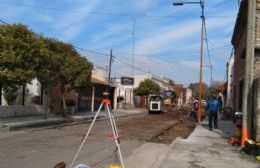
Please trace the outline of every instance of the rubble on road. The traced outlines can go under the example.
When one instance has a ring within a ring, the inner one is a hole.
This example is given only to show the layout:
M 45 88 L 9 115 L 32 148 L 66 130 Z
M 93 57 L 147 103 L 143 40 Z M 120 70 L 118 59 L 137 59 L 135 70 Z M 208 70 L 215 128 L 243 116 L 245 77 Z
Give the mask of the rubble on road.
M 182 109 L 178 110 L 173 108 L 169 113 L 164 114 L 144 115 L 135 118 L 130 120 L 124 121 L 119 121 L 118 125 L 119 131 L 120 129 L 120 134 L 123 139 L 137 140 L 141 141 L 161 143 L 165 143 L 170 144 L 176 137 L 180 137 L 184 138 L 188 137 L 195 127 L 194 123 L 188 122 L 187 117 L 189 113 L 187 109 Z

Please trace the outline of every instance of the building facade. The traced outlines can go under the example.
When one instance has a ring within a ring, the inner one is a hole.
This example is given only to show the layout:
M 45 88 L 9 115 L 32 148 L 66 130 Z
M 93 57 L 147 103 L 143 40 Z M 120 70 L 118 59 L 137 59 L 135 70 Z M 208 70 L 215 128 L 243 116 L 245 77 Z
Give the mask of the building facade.
M 139 86 L 140 82 L 144 81 L 145 79 L 149 79 L 153 81 L 160 86 L 161 90 L 161 91 L 165 91 L 166 89 L 166 91 L 171 90 L 169 91 L 174 91 L 174 82 L 170 79 L 166 77 L 162 76 L 162 77 L 149 73 L 147 74 L 141 75 L 137 75 L 133 77 L 134 79 L 134 88 L 137 88 Z
M 69 92 L 66 96 L 66 100 L 69 104 L 74 106 L 73 112 L 80 112 L 93 111 L 97 110 L 103 98 L 103 92 L 108 89 L 110 92 L 111 99 L 113 104 L 114 98 L 114 88 L 109 85 L 107 81 L 107 72 L 106 68 L 94 65 L 92 73 L 91 82 L 92 86 L 88 89 L 83 91 L 79 91 L 78 93 L 73 91 Z M 19 89 L 17 98 L 14 105 L 26 105 L 24 106 L 33 105 L 39 105 L 49 107 L 53 113 L 58 114 L 62 113 L 62 99 L 60 90 L 58 86 L 53 87 L 43 90 L 41 89 L 41 85 L 39 81 L 35 78 L 29 83 Z M 6 106 L 7 104 L 2 93 L 1 105 Z
M 227 95 L 225 105 L 226 106 L 232 109 L 234 109 L 233 104 L 233 97 L 234 99 L 233 94 L 234 96 L 233 87 L 232 85 L 233 83 L 234 65 L 234 58 L 232 58 L 227 64 Z
M 248 0 L 242 0 L 240 4 L 239 12 L 237 18 L 232 39 L 232 43 L 234 48 L 234 63 L 232 87 L 233 93 L 233 106 L 234 112 L 242 112 L 244 82 L 246 53 L 247 30 Z M 253 90 L 250 90 L 250 94 L 248 102 L 249 102 L 248 111 L 248 126 L 249 136 L 254 139 L 260 140 L 260 110 L 256 108 L 253 102 L 255 102 L 255 99 L 260 99 L 260 97 L 252 98 L 259 94 L 255 92 L 260 90 L 254 87 Z M 255 34 L 255 46 L 254 64 L 253 77 L 256 82 L 260 77 L 260 21 L 260 1 L 256 0 L 256 18 L 255 27 L 256 25 Z
M 192 91 L 191 89 L 187 88 L 186 87 L 185 94 L 185 104 L 187 105 L 193 102 Z

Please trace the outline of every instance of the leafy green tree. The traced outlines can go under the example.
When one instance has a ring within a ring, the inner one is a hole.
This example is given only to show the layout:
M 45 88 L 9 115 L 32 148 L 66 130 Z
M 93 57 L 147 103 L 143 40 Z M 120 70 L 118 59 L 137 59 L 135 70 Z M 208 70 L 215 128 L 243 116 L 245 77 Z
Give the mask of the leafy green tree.
M 210 87 L 209 86 L 208 98 L 211 98 L 213 96 L 219 96 L 217 95 L 221 92 L 220 87 L 226 82 L 224 81 L 213 81 Z
M 8 104 L 12 104 L 16 98 L 17 92 L 19 88 L 32 80 L 35 76 L 35 68 L 38 64 L 38 58 L 45 52 L 42 52 L 42 46 L 38 36 L 30 30 L 24 25 L 18 24 L 11 25 L 0 25 L 0 84 L 4 91 L 4 96 Z
M 145 79 L 144 81 L 140 82 L 139 86 L 134 91 L 136 95 L 143 96 L 149 96 L 151 94 L 156 94 L 160 92 L 160 86 L 153 81 L 149 79 Z
M 93 68 L 92 64 L 85 58 L 81 57 L 72 45 L 50 38 L 46 38 L 36 34 L 30 30 L 25 25 L 17 24 L 11 25 L 0 25 L 0 85 L 3 89 L 5 98 L 9 104 L 12 104 L 16 98 L 18 89 L 36 77 L 40 82 L 43 88 L 48 88 L 52 86 L 59 86 L 62 96 L 64 111 L 63 111 L 66 116 L 66 106 L 65 97 L 68 92 L 72 90 L 78 91 L 77 90 L 86 88 L 90 85 L 92 68 Z
M 208 93 L 208 99 L 212 98 L 212 96 L 217 96 L 219 92 L 219 90 L 218 89 L 214 87 L 210 87 Z
M 63 115 L 66 116 L 67 112 L 66 100 L 65 98 L 69 91 L 77 91 L 81 89 L 87 88 L 90 84 L 92 71 L 93 67 L 91 63 L 85 58 L 81 57 L 78 53 L 73 47 L 72 45 L 64 43 L 55 39 L 45 39 L 48 46 L 50 57 L 48 63 L 45 65 L 49 66 L 49 69 L 45 69 L 46 71 L 45 73 L 41 73 L 39 76 L 40 81 L 44 81 L 47 78 L 49 82 L 45 82 L 46 87 L 50 83 L 55 86 L 59 86 L 62 97 L 63 111 Z
M 60 89 L 61 89 L 64 112 L 65 117 L 67 113 L 67 112 L 65 96 L 68 92 L 72 90 L 76 91 L 83 90 L 87 88 L 89 88 L 91 79 L 93 65 L 85 58 L 81 57 L 76 56 L 78 57 L 67 57 L 65 60 L 64 64 L 61 68 L 61 75 L 63 79 L 60 84 Z
M 198 98 L 199 96 L 199 90 L 198 92 L 199 83 L 191 83 L 188 88 L 190 88 L 192 91 L 193 97 Z M 208 90 L 209 88 L 207 84 L 206 83 L 202 83 L 202 97 L 203 99 L 207 99 L 208 95 Z
M 3 93 L 5 94 L 3 94 L 8 105 L 12 105 L 14 104 L 14 100 L 16 99 L 18 92 L 19 87 L 15 87 L 14 86 L 10 87 L 4 87 L 3 89 Z

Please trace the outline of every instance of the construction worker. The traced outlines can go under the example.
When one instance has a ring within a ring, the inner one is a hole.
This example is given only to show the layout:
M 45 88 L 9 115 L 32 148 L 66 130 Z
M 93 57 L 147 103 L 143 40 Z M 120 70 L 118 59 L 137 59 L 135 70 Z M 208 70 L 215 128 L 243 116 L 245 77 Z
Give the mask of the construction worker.
M 215 95 L 211 97 L 213 98 L 208 101 L 207 109 L 208 107 L 209 123 L 209 129 L 212 130 L 212 122 L 214 119 L 214 128 L 218 128 L 218 111 L 219 111 L 221 107 L 220 108 L 220 103 L 217 99 Z
M 197 114 L 198 112 L 198 100 L 195 99 L 193 103 L 193 109 L 192 109 L 189 117 L 190 119 L 191 120 L 195 122 L 199 121 L 198 120 Z

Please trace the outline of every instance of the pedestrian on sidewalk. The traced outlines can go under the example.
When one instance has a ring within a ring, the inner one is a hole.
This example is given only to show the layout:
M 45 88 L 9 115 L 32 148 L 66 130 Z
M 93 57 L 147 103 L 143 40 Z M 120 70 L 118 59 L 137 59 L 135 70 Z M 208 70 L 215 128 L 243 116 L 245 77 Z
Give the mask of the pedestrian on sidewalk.
M 208 106 L 206 107 L 208 107 L 209 123 L 209 129 L 212 130 L 212 122 L 214 119 L 214 128 L 218 128 L 218 111 L 219 111 L 221 107 L 219 106 L 221 106 L 219 101 L 217 100 L 216 96 L 212 96 L 212 97 L 208 102 Z

